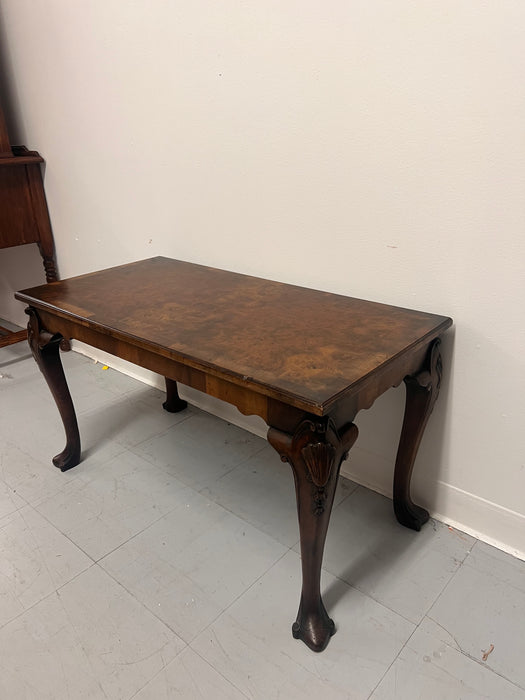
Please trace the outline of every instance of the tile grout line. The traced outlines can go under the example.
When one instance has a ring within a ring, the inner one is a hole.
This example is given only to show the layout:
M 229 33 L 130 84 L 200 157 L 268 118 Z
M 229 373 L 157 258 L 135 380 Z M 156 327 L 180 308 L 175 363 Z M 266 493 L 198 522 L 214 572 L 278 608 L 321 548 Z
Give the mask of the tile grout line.
M 403 651 L 406 647 L 410 640 L 416 632 L 421 622 L 415 626 L 413 630 L 398 652 L 381 677 L 368 696 L 366 700 L 372 700 L 372 697 L 381 683 L 395 663 Z
M 93 557 L 88 554 L 66 534 L 64 533 L 23 496 L 19 496 L 23 501 L 59 532 L 79 550 L 85 554 L 91 563 L 84 569 L 50 593 L 20 613 L 3 625 L 0 625 L 1 628 L 18 618 L 55 593 L 59 596 L 59 591 L 95 565 L 112 579 L 149 613 L 156 618 L 166 627 L 172 631 L 184 644 L 183 649 L 172 658 L 174 659 L 178 657 L 180 653 L 189 647 L 195 653 L 207 664 L 212 668 L 231 685 L 236 688 L 235 684 L 230 681 L 214 666 L 196 651 L 192 646 L 197 636 L 205 632 L 244 595 L 270 571 L 291 551 L 297 554 L 293 548 L 297 546 L 297 542 L 280 556 L 254 581 L 232 601 L 200 632 L 194 637 L 191 642 L 186 643 L 169 625 L 158 617 L 153 611 L 148 608 L 130 591 L 119 581 L 101 566 L 101 561 L 115 551 L 139 535 L 171 512 L 160 515 L 158 519 L 144 527 L 140 532 L 136 533 L 107 553 L 95 560 Z M 323 569 L 331 576 L 340 581 L 346 586 L 353 588 L 394 614 L 409 622 L 414 628 L 368 697 L 368 700 L 372 698 L 377 689 L 394 664 L 399 658 L 403 650 L 405 650 L 416 632 L 420 629 L 423 622 L 427 618 L 437 625 L 442 626 L 430 616 L 430 612 L 442 596 L 463 566 L 468 566 L 469 555 L 480 540 L 475 540 L 472 546 L 468 551 L 466 555 L 452 574 L 441 590 L 436 596 L 435 600 L 428 605 L 426 611 L 422 616 L 419 622 L 415 623 L 399 613 L 396 612 L 367 593 L 365 593 L 337 576 L 333 576 L 327 569 Z M 485 663 L 465 652 L 457 642 L 457 647 L 456 651 L 481 666 L 483 666 L 493 673 L 517 688 L 523 691 L 522 687 L 491 668 Z M 247 463 L 266 448 L 263 446 L 256 452 L 243 460 L 233 467 L 227 474 L 239 467 Z M 145 440 L 152 439 L 159 435 L 169 431 L 184 423 L 193 416 L 188 414 L 188 416 L 169 427 L 160 433 Z M 356 485 L 352 492 L 346 495 L 337 506 L 334 507 L 334 511 L 343 503 L 353 496 L 360 488 L 367 489 Z M 134 697 L 166 668 L 166 665 L 151 678 L 147 682 L 143 687 L 133 693 L 132 697 Z M 242 520 L 243 518 L 215 501 L 214 498 L 210 500 Z M 8 518 L 13 516 L 27 506 L 19 506 L 21 507 L 4 517 Z M 247 521 L 246 522 L 257 530 L 277 541 L 274 537 L 265 533 L 258 527 Z M 125 394 L 119 395 L 115 393 L 115 400 L 126 401 Z M 203 494 L 185 483 L 184 487 L 189 489 L 196 493 Z M 156 467 L 158 466 L 146 460 L 143 455 L 139 455 L 149 464 Z M 134 454 L 132 447 L 125 447 L 130 453 Z M 6 484 L 15 494 L 20 495 L 7 484 Z M 449 646 L 454 649 L 451 643 L 443 642 Z M 453 640 L 455 638 L 443 627 Z M 237 688 L 242 695 L 246 697 L 244 692 Z M 144 443 L 143 439 L 138 445 Z M 33 459 L 30 455 L 25 455 Z M 20 451 L 24 454 L 24 450 Z M 282 543 L 278 543 L 285 547 Z
M 197 635 L 196 635 L 188 645 L 191 650 L 195 653 L 212 668 L 224 678 L 243 695 L 248 698 L 250 698 L 232 682 L 227 678 L 196 649 L 192 646 L 198 636 L 203 634 L 224 614 L 243 596 L 255 586 L 260 580 L 264 576 L 274 568 L 292 549 L 288 548 L 285 552 L 262 573 L 241 593 L 225 608 Z
M 363 591 L 357 586 L 342 578 L 323 566 L 322 569 L 335 578 L 373 600 L 378 604 L 387 609 L 391 612 L 413 625 L 419 626 L 424 618 L 439 599 L 450 584 L 452 580 L 465 563 L 467 559 L 478 540 L 475 540 L 472 546 L 467 552 L 463 560 L 459 564 L 457 570 L 452 573 L 450 578 L 444 585 L 441 591 L 437 594 L 435 599 L 430 602 L 422 614 L 422 618 L 417 622 L 408 618 L 403 614 L 395 610 L 384 602 L 376 598 L 368 592 Z M 354 492 L 348 496 L 351 497 Z M 367 488 L 358 486 L 360 488 Z M 346 501 L 347 497 L 343 500 Z
M 101 567 L 99 563 L 104 557 L 99 560 L 92 563 L 97 566 L 121 587 L 149 613 L 166 627 L 179 639 L 184 643 L 184 647 L 173 659 L 177 658 L 184 650 L 188 648 L 217 673 L 228 683 L 245 697 L 249 698 L 237 685 L 230 680 L 218 669 L 199 653 L 192 645 L 195 640 L 199 635 L 203 634 L 244 595 L 284 557 L 291 551 L 289 547 L 280 557 L 276 560 L 263 572 L 246 588 L 241 592 L 224 608 L 199 632 L 188 642 L 168 623 L 136 597 L 134 593 L 131 591 L 110 572 Z M 136 695 L 164 670 L 165 667 L 159 670 L 146 684 L 135 693 L 132 697 Z
M 33 609 L 33 608 L 49 598 L 50 597 L 57 594 L 58 589 L 54 589 L 39 600 L 34 602 L 33 604 L 21 611 L 16 615 L 3 623 L 0 623 L 0 630 L 1 630 L 8 625 L 17 620 L 22 616 Z M 72 580 L 80 574 L 76 574 Z
M 69 623 L 74 635 L 75 640 L 85 659 L 92 674 L 93 679 L 104 695 L 105 698 L 108 698 L 107 694 L 104 689 L 101 682 L 96 673 L 92 663 L 81 642 L 77 628 L 73 623 L 64 605 L 59 592 L 58 587 L 55 592 L 58 602 L 65 615 L 67 620 Z
M 94 566 L 98 564 L 90 558 L 90 564 L 84 569 L 76 574 L 70 579 L 54 589 L 26 608 L 13 617 L 8 620 L 4 623 L 0 625 L 0 630 L 9 624 L 15 621 L 52 596 L 55 595 L 59 597 L 59 591 L 64 587 L 74 581 L 83 574 Z
M 463 650 L 460 644 L 450 632 L 433 618 L 429 614 L 432 608 L 441 597 L 456 575 L 464 565 L 475 546 L 480 541 L 476 539 L 463 560 L 436 598 L 430 605 L 415 628 L 402 647 L 369 696 L 366 700 L 372 700 L 373 695 L 388 672 L 410 641 L 425 619 L 428 619 L 440 627 L 454 640 L 456 647 L 453 646 L 446 641 L 441 640 L 445 645 L 458 652 L 463 656 L 474 662 L 478 665 L 504 680 L 520 690 L 525 690 L 524 688 L 506 676 L 492 668 L 482 661 Z
M 90 559 L 93 564 L 97 564 L 107 556 L 115 551 L 121 546 L 127 543 L 156 523 L 164 517 L 174 511 L 178 507 L 174 505 L 173 509 L 161 515 L 138 532 L 132 535 L 115 547 L 97 558 L 95 558 L 84 549 L 80 544 L 76 542 L 56 524 L 49 519 L 45 514 L 40 512 L 37 507 L 27 503 L 31 508 L 51 526 L 55 529 L 75 547 L 81 551 L 84 555 Z M 191 487 L 183 487 L 187 489 Z M 56 496 L 60 491 L 55 494 Z
M 356 591 L 360 594 L 368 598 L 378 605 L 387 610 L 396 616 L 402 619 L 406 622 L 417 627 L 421 621 L 417 623 L 390 607 L 383 601 L 379 600 L 369 593 L 362 590 L 354 585 L 334 574 L 323 566 L 322 570 L 346 586 Z
M 228 683 L 244 696 L 247 700 L 251 700 L 249 696 L 243 691 L 232 681 L 225 676 L 224 676 L 222 672 L 218 669 L 205 658 L 195 649 L 191 646 L 191 642 L 188 646 L 191 650 L 194 653 L 204 662 L 224 679 Z
M 151 610 L 106 569 L 100 565 L 101 561 L 115 551 L 132 540 L 168 515 L 176 509 L 176 504 L 169 512 L 161 514 L 156 520 L 150 523 L 137 533 L 135 533 L 112 549 L 96 559 L 86 551 L 66 533 L 46 516 L 38 510 L 36 506 L 30 503 L 26 498 L 19 496 L 24 502 L 19 508 L 6 516 L 13 515 L 23 508 L 30 507 L 51 526 L 87 557 L 91 563 L 84 569 L 42 598 L 29 607 L 23 610 L 17 615 L 4 623 L 0 628 L 11 622 L 27 612 L 44 600 L 55 593 L 59 595 L 59 590 L 73 581 L 79 576 L 84 573 L 95 565 L 102 571 L 113 579 L 117 585 L 121 586 L 125 591 L 149 613 L 165 626 L 179 639 L 185 644 L 184 649 L 189 645 L 174 629 Z M 243 591 L 223 610 L 209 623 L 208 627 L 247 591 L 279 561 L 282 557 L 286 555 L 291 548 L 288 548 L 284 553 L 263 572 L 260 575 L 250 586 Z M 266 447 L 264 444 L 260 449 L 231 468 L 234 469 L 247 462 Z M 276 540 L 272 536 L 265 533 L 251 523 L 246 521 L 248 525 L 253 527 L 266 536 L 274 540 L 281 546 L 287 547 Z M 184 484 L 183 489 L 188 489 L 194 493 L 201 495 L 199 491 L 190 486 Z M 179 425 L 192 417 L 191 415 L 173 425 Z M 216 504 L 227 512 L 232 512 L 220 504 Z M 134 454 L 131 449 L 124 447 L 122 452 L 129 450 L 131 454 Z M 243 521 L 245 520 L 233 512 L 232 514 L 236 517 Z M 148 465 L 159 468 L 147 460 Z M 63 490 L 59 487 L 57 493 Z M 172 426 L 166 430 L 171 430 Z
M 414 629 L 400 649 L 396 656 L 374 688 L 366 700 L 372 700 L 372 697 L 379 686 L 410 641 L 421 625 L 425 618 L 429 617 L 428 613 L 438 600 L 450 584 L 453 579 L 465 562 L 478 540 L 475 540 L 457 569 L 452 575 L 443 588 L 433 601 L 429 605 L 418 623 L 414 623 L 382 603 L 369 596 L 377 603 L 382 605 L 394 613 L 400 616 L 408 622 L 415 625 Z M 463 653 L 459 644 L 458 645 L 458 650 Z
M 168 428 L 152 436 L 146 438 L 135 445 L 125 448 L 130 452 L 143 459 L 149 464 L 163 472 L 168 473 L 176 478 L 187 487 L 191 488 L 195 491 L 200 494 L 200 491 L 187 484 L 178 476 L 165 471 L 172 465 L 167 464 L 164 466 L 160 465 L 150 458 L 139 449 L 143 443 L 163 435 L 182 424 L 188 420 L 196 416 L 197 414 L 187 416 L 184 420 L 179 421 Z M 220 477 L 221 479 L 250 460 L 264 450 L 266 445 L 263 446 L 250 455 L 244 458 L 239 462 L 234 464 Z M 224 421 L 226 424 L 236 427 L 235 425 Z M 202 489 L 207 488 L 203 485 Z
M 132 452 L 135 448 L 139 448 L 143 443 L 160 437 L 166 433 L 171 431 L 178 426 L 183 424 L 198 414 L 189 413 L 189 414 L 173 423 L 169 426 L 163 430 L 160 430 L 159 432 L 144 438 L 137 443 L 127 448 Z M 155 464 L 146 458 L 147 457 L 142 455 L 145 460 L 151 464 Z
M 256 530 L 264 536 L 272 540 L 286 550 L 246 588 L 241 592 L 215 617 L 210 622 L 199 634 L 203 632 L 221 616 L 225 612 L 241 597 L 249 590 L 287 554 L 292 550 L 291 548 L 275 539 L 275 538 L 226 508 L 220 504 L 215 503 L 212 499 L 207 499 L 211 502 Z M 135 599 L 135 595 L 110 572 L 105 569 L 101 564 L 102 560 L 109 556 L 123 546 L 134 539 L 175 510 L 178 506 L 174 506 L 173 510 L 160 516 L 158 519 L 147 526 L 139 532 L 133 535 L 99 558 L 95 561 L 88 553 L 83 552 L 89 557 L 93 563 L 97 565 L 114 580 L 117 584 L 121 586 Z M 165 625 L 175 634 L 179 637 L 181 637 L 169 624 L 156 615 L 157 614 L 145 606 L 143 606 Z M 202 497 L 202 494 L 189 486 L 185 486 L 184 489 L 188 489 L 194 493 Z M 73 544 L 83 551 L 81 547 L 73 542 Z M 195 637 L 191 641 L 185 644 L 189 645 L 194 641 Z M 69 537 L 63 533 L 65 537 Z
M 380 679 L 366 700 L 372 700 L 372 697 L 379 686 L 410 641 L 421 625 L 425 618 L 429 617 L 428 613 L 433 606 L 441 596 L 461 567 L 473 548 L 477 541 L 476 539 L 472 546 L 456 571 L 452 575 L 434 601 L 430 604 L 418 623 L 416 624 L 412 622 L 415 626 L 412 632 L 404 643 L 394 659 Z M 463 653 L 459 644 L 458 645 L 458 650 Z M 399 613 L 395 613 L 406 619 L 404 616 Z M 393 612 L 395 612 L 385 605 L 385 607 Z M 381 604 L 378 600 L 374 602 Z M 406 621 L 410 622 L 412 621 L 408 620 Z
M 234 598 L 225 608 L 212 619 L 204 629 L 195 636 L 189 644 L 190 647 L 195 651 L 191 646 L 195 640 L 197 636 L 203 633 L 208 629 L 243 596 L 255 586 L 260 580 L 264 576 L 276 566 L 291 550 L 291 548 L 287 548 L 285 552 L 281 555 L 245 589 Z M 264 535 L 271 538 L 281 546 L 286 548 L 286 546 L 276 540 L 270 535 L 259 530 Z
M 445 640 L 440 640 L 442 643 L 451 648 L 483 668 L 506 681 L 520 690 L 525 690 L 525 688 L 503 674 L 504 673 L 499 672 L 491 667 L 485 662 L 475 657 L 463 649 L 454 636 L 442 625 L 429 615 L 427 614 L 424 616 L 427 618 L 446 632 L 453 639 L 457 646 L 457 648 L 454 647 Z
M 171 632 L 177 640 L 183 644 L 182 648 L 175 654 L 171 660 L 165 663 L 162 654 L 162 647 L 156 651 L 161 655 L 163 665 L 161 669 L 146 681 L 147 682 L 127 699 L 128 700 L 135 696 L 141 691 L 156 677 L 190 645 L 164 621 L 162 620 L 120 582 L 113 577 L 110 573 L 100 566 L 98 562 L 93 562 L 93 564 L 89 567 L 55 590 L 55 592 L 60 604 L 75 633 L 79 645 L 84 653 L 84 650 L 78 639 L 76 628 L 71 621 L 67 612 L 62 603 L 59 591 L 74 580 L 91 568 L 96 567 L 104 574 L 110 578 L 132 598 L 132 600 L 142 608 L 147 613 L 156 619 L 160 624 Z M 109 698 L 101 685 L 97 676 L 93 671 L 93 677 L 104 694 L 105 697 Z M 90 668 L 92 668 L 89 657 L 85 655 Z
M 175 658 L 186 648 L 191 645 L 177 633 L 169 623 L 162 619 L 142 601 L 109 571 L 102 567 L 98 562 L 94 562 L 93 566 L 96 566 L 105 574 L 110 578 L 120 587 L 137 603 L 149 614 L 152 616 L 171 632 L 178 639 L 184 644 L 183 648 L 176 654 Z
M 466 554 L 462 561 L 459 564 L 459 565 L 445 585 L 432 603 L 425 612 L 423 617 L 428 616 L 428 614 L 440 599 L 451 584 L 460 570 L 462 569 L 471 553 L 474 548 L 479 541 L 478 539 L 474 539 L 472 546 L 468 549 Z

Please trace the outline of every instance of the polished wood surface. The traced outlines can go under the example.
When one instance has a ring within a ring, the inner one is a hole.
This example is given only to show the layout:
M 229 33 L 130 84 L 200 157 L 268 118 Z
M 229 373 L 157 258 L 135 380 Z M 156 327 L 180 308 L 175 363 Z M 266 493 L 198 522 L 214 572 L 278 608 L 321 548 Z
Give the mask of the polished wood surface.
M 54 245 L 40 168 L 43 158 L 36 151 L 28 151 L 24 146 L 13 146 L 10 154 L 0 158 L 0 249 L 37 242 L 43 261 L 47 282 L 57 280 L 57 274 L 54 253 Z
M 24 341 L 27 337 L 27 332 L 25 329 L 17 331 L 13 331 L 2 326 L 0 326 L 0 348 L 10 345 L 14 343 Z
M 181 363 L 206 371 L 213 369 L 217 376 L 237 380 L 263 394 L 293 403 L 300 408 L 323 415 L 342 394 L 352 391 L 364 379 L 408 350 L 424 345 L 442 333 L 452 323 L 448 318 L 289 285 L 165 258 L 159 257 L 24 291 L 16 296 L 30 305 L 68 315 L 92 328 L 146 347 L 160 347 Z
M 57 274 L 54 253 L 54 245 L 50 221 L 43 186 L 41 167 L 44 159 L 35 151 L 30 151 L 23 146 L 11 146 L 1 103 L 0 104 L 0 249 L 33 243 L 37 243 L 43 260 L 47 283 L 56 280 Z M 0 329 L 0 346 L 17 342 L 25 338 L 25 334 Z
M 73 404 L 60 362 L 59 347 L 63 339 L 78 339 L 159 373 L 166 377 L 166 411 L 182 411 L 186 406 L 177 391 L 177 381 L 233 404 L 243 413 L 260 415 L 268 424 L 268 441 L 293 470 L 299 523 L 302 569 L 302 586 L 299 610 L 291 632 L 315 651 L 322 651 L 336 630 L 321 597 L 320 580 L 324 546 L 340 467 L 359 434 L 353 419 L 359 410 L 369 407 L 385 390 L 404 381 L 407 388 L 406 407 L 394 474 L 394 511 L 399 523 L 418 531 L 428 518 L 428 511 L 411 501 L 410 482 L 418 447 L 439 392 L 442 373 L 440 336 L 452 323 L 450 318 L 327 293 L 159 257 L 17 292 L 16 297 L 28 304 L 30 347 L 58 405 L 66 435 L 66 448 L 52 460 L 63 471 L 75 467 L 81 459 L 80 438 Z

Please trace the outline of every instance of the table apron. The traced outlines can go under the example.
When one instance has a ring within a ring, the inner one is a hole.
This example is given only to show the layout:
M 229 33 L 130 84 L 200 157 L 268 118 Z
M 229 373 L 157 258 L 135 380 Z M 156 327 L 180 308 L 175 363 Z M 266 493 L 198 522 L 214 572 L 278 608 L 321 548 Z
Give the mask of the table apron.
M 234 405 L 243 415 L 259 415 L 268 425 L 289 431 L 306 417 L 306 410 L 255 391 L 249 387 L 183 363 L 153 350 L 93 329 L 84 322 L 72 320 L 44 309 L 36 309 L 43 325 L 50 333 L 58 333 L 69 339 L 75 339 L 187 386 Z M 399 385 L 406 376 L 417 374 L 424 365 L 432 338 L 420 343 L 408 353 L 403 354 L 361 381 L 354 391 L 342 395 L 323 411 L 312 410 L 311 414 L 331 416 L 335 424 L 339 427 L 353 420 L 359 411 L 370 408 L 376 399 L 390 388 Z
M 348 420 L 353 420 L 359 411 L 368 409 L 372 406 L 376 399 L 391 388 L 399 386 L 406 377 L 417 375 L 425 366 L 430 346 L 435 338 L 429 339 L 415 348 L 409 353 L 405 353 L 374 372 L 371 376 L 362 380 L 355 392 L 340 397 L 328 411 L 337 425 L 341 425 Z
M 58 333 L 69 339 L 75 339 L 168 378 L 236 406 L 240 412 L 246 415 L 258 415 L 267 423 L 273 406 L 279 402 L 252 390 L 177 361 L 173 359 L 102 332 L 98 332 L 78 322 L 74 322 L 45 310 L 36 309 L 43 326 L 51 333 Z

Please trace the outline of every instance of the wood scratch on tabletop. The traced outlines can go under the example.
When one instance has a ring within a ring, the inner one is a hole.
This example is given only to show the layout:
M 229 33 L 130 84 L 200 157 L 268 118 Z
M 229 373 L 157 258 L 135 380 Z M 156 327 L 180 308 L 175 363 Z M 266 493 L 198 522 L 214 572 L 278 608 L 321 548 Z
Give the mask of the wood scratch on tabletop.
M 482 661 L 487 661 L 489 655 L 493 652 L 494 648 L 494 646 L 492 643 L 488 649 L 489 650 L 483 651 L 482 649 L 483 654 L 482 657 Z

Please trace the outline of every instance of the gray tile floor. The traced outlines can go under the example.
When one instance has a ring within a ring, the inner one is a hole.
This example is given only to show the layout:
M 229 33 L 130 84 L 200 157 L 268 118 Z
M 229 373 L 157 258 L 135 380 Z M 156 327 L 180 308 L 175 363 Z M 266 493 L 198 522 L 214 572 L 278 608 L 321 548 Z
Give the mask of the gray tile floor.
M 388 499 L 341 479 L 325 552 L 323 580 L 324 599 L 339 628 L 326 651 L 316 655 L 292 638 L 290 630 L 300 590 L 300 563 L 292 475 L 263 440 L 191 407 L 182 414 L 168 414 L 161 409 L 162 394 L 73 352 L 62 355 L 83 435 L 84 461 L 63 475 L 51 465 L 50 457 L 62 449 L 64 440 L 58 413 L 25 343 L 0 349 L 0 698 L 51 700 L 94 698 L 160 700 L 166 698 L 287 699 L 456 700 L 462 699 L 525 700 L 525 564 L 439 522 L 431 521 L 420 534 L 409 531 L 395 523 Z

